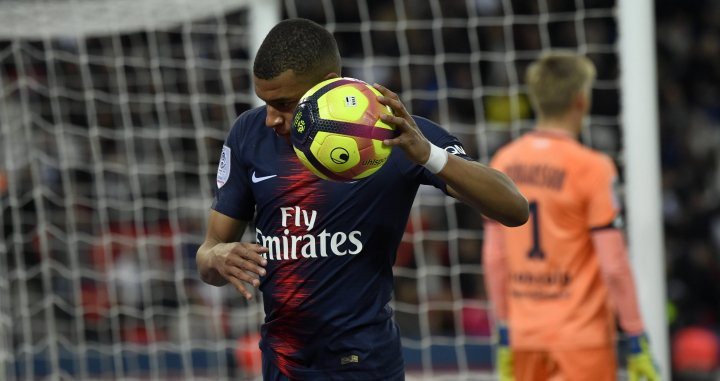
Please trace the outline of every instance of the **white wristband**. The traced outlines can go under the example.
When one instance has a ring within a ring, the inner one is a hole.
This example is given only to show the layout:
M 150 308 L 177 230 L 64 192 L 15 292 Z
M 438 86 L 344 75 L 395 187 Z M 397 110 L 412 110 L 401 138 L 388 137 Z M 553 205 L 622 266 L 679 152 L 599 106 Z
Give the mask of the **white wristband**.
M 444 167 L 448 160 L 448 152 L 444 149 L 434 145 L 430 142 L 430 154 L 427 161 L 422 165 L 432 173 L 435 174 L 439 173 Z

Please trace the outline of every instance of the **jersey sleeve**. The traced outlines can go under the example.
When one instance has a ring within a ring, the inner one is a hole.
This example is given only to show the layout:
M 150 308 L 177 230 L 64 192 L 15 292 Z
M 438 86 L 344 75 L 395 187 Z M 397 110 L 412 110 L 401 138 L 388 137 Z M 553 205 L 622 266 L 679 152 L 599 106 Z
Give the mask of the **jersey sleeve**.
M 413 116 L 418 126 L 425 137 L 433 144 L 444 149 L 449 153 L 470 161 L 474 160 L 465 152 L 462 142 L 435 123 L 427 119 L 421 117 Z M 422 166 L 408 161 L 408 165 L 401 169 L 404 175 L 414 178 L 419 184 L 431 185 L 441 190 L 447 194 L 447 184 L 440 177 L 433 174 Z
M 625 333 L 635 335 L 644 332 L 644 327 L 637 297 L 637 293 L 624 239 L 622 232 L 618 229 L 603 229 L 592 233 L 593 244 L 598 254 L 598 261 L 609 292 L 610 297 L 618 314 L 620 325 Z
M 591 229 L 597 229 L 612 226 L 619 215 L 620 209 L 620 202 L 617 194 L 618 176 L 613 162 L 607 156 L 598 156 L 596 160 L 592 162 L 592 166 L 590 170 L 586 171 L 585 186 L 585 190 L 587 197 L 587 215 L 588 227 Z
M 486 220 L 484 233 L 482 263 L 484 270 L 484 280 L 488 297 L 494 308 L 493 308 L 496 319 L 503 321 L 508 320 L 508 276 L 509 270 L 505 248 L 503 234 L 501 225 L 491 220 Z
M 255 202 L 248 178 L 246 164 L 241 155 L 244 142 L 243 125 L 245 119 L 242 115 L 235 123 L 224 143 L 220 156 L 216 178 L 216 190 L 212 208 L 220 213 L 239 220 L 248 221 L 252 219 L 255 207 Z

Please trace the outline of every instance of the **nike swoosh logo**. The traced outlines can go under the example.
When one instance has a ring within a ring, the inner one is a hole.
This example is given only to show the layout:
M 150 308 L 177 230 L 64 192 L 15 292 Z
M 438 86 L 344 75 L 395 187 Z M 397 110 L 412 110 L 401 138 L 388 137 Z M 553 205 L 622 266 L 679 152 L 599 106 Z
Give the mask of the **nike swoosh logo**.
M 253 172 L 252 175 L 251 179 L 253 183 L 258 183 L 272 178 L 278 176 L 276 175 L 268 175 L 270 176 L 257 177 L 255 172 Z

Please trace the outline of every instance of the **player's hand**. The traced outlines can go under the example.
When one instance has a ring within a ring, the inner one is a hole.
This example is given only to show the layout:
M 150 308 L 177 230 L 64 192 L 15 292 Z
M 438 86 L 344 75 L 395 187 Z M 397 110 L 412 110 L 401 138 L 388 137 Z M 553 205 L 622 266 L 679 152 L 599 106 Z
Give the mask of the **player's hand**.
M 635 381 L 644 380 L 653 381 L 660 381 L 659 373 L 654 361 L 649 347 L 647 338 L 645 334 L 637 335 L 629 336 L 630 349 L 627 361 L 628 381 Z
M 390 107 L 394 115 L 381 114 L 381 120 L 395 127 L 398 135 L 395 138 L 383 140 L 383 144 L 390 146 L 399 146 L 406 154 L 410 160 L 418 164 L 423 164 L 428 160 L 430 153 L 430 143 L 422 133 L 414 120 L 408 112 L 403 104 L 399 99 L 398 95 L 381 85 L 375 84 L 372 86 L 384 95 L 376 97 L 381 104 Z
M 217 244 L 212 251 L 212 257 L 211 266 L 225 279 L 230 283 L 248 300 L 252 299 L 252 295 L 248 290 L 247 285 L 257 288 L 260 284 L 258 277 L 266 274 L 264 267 L 268 261 L 260 255 L 269 251 L 267 248 L 253 243 L 236 242 Z
M 496 371 L 498 374 L 498 379 L 501 381 L 514 381 L 513 366 L 513 361 L 511 349 L 509 345 L 509 334 L 507 326 L 503 325 L 500 325 L 497 330 L 498 340 L 496 347 Z

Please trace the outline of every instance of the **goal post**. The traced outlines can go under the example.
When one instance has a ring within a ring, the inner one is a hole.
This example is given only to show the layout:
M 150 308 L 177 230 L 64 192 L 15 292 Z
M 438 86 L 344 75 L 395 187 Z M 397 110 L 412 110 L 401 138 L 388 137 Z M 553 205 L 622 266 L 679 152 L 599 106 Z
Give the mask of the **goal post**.
M 665 258 L 661 194 L 657 81 L 656 66 L 654 13 L 653 0 L 619 1 L 620 34 L 619 39 L 621 70 L 623 135 L 625 143 L 625 172 L 626 192 L 625 197 L 627 212 L 629 247 L 642 313 L 650 339 L 650 345 L 661 372 L 662 380 L 669 380 L 671 375 L 669 360 L 668 329 L 666 306 Z
M 250 20 L 252 20 L 249 26 L 250 30 L 250 43 L 249 50 L 250 58 L 249 63 L 254 62 L 254 58 L 263 40 L 272 27 L 278 23 L 281 19 L 280 0 L 260 0 L 254 2 L 250 10 Z M 264 104 L 258 97 L 254 97 L 255 100 L 253 104 L 256 106 L 260 106 Z

